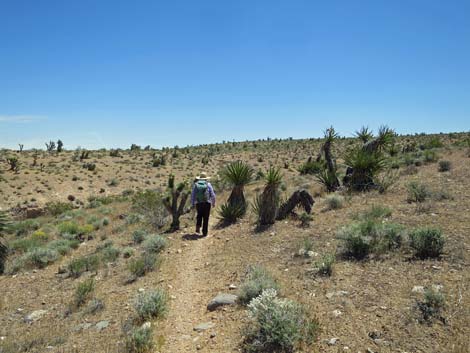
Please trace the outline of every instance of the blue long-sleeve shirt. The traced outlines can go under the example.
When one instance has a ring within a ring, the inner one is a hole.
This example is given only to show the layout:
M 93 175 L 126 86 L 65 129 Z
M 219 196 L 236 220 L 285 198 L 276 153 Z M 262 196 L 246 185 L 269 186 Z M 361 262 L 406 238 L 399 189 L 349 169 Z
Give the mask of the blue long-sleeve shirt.
M 216 195 L 214 190 L 212 186 L 208 181 L 207 183 L 208 201 L 209 202 L 211 203 L 213 207 L 215 206 L 216 202 Z M 196 185 L 195 183 L 192 190 L 191 199 L 191 205 L 193 206 L 197 203 L 196 200 Z

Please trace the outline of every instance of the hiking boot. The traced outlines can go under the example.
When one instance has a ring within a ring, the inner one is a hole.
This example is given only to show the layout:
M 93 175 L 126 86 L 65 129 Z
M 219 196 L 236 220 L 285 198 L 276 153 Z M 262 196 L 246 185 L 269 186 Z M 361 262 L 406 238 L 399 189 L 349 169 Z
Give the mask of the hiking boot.
M 197 227 L 195 232 L 198 234 L 200 234 L 200 228 Z

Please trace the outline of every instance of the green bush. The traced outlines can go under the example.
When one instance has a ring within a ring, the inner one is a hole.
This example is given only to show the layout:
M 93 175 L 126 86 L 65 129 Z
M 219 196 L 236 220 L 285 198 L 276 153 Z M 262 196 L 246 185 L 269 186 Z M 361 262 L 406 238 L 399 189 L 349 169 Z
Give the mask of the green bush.
M 452 166 L 451 162 L 447 160 L 440 160 L 438 166 L 438 170 L 439 172 L 443 172 L 450 171 Z
M 162 194 L 155 191 L 147 190 L 145 191 L 139 192 L 134 195 L 132 201 L 132 206 L 134 210 L 140 214 L 152 225 L 157 228 L 161 228 L 165 225 L 168 216 L 168 212 L 166 208 L 163 203 Z
M 415 256 L 422 259 L 429 258 L 437 258 L 442 254 L 445 242 L 445 240 L 440 229 L 432 228 L 418 228 L 410 233 L 410 244 L 411 248 L 415 250 Z
M 152 291 L 141 293 L 138 295 L 134 302 L 134 308 L 140 321 L 164 317 L 166 315 L 168 308 L 168 296 L 166 292 L 162 289 L 157 289 Z
M 249 266 L 247 272 L 246 277 L 239 290 L 238 295 L 238 299 L 241 304 L 247 304 L 254 298 L 260 295 L 264 290 L 268 289 L 272 289 L 279 290 L 279 286 L 276 281 L 264 267 L 257 265 Z
M 134 253 L 134 249 L 131 247 L 125 247 L 122 251 L 123 256 L 124 258 L 128 258 L 132 257 Z
M 57 239 L 59 240 L 54 240 L 48 243 L 47 247 L 50 249 L 55 250 L 62 256 L 67 254 L 73 249 L 74 249 L 78 248 L 79 244 L 80 244 L 78 240 Z
M 429 322 L 434 318 L 440 318 L 440 314 L 445 305 L 445 299 L 442 293 L 437 290 L 431 288 L 425 288 L 424 299 L 425 300 L 417 302 L 417 306 L 422 316 L 423 321 Z
M 344 197 L 340 195 L 333 194 L 327 196 L 325 202 L 326 200 L 327 208 L 330 210 L 334 210 L 342 208 L 344 205 Z
M 138 229 L 140 230 L 135 230 L 133 233 L 133 241 L 135 244 L 139 244 L 143 242 L 145 239 L 147 235 L 147 232 L 144 230 Z
M 38 230 L 41 226 L 40 222 L 36 220 L 30 219 L 22 221 L 21 221 L 10 224 L 7 230 L 11 233 L 15 234 L 18 237 L 23 236 L 33 231 Z
M 136 259 L 132 259 L 129 263 L 128 267 L 132 277 L 132 279 L 136 279 L 138 277 L 143 277 L 147 273 L 153 271 L 157 265 L 158 259 L 156 255 L 152 254 L 144 253 L 142 256 Z
M 392 213 L 392 211 L 388 207 L 377 205 L 373 206 L 367 210 L 354 216 L 354 219 L 362 221 L 370 221 L 379 220 L 390 217 Z
M 73 259 L 67 266 L 68 271 L 71 276 L 77 278 L 81 276 L 81 274 L 88 271 L 93 272 L 97 272 L 100 262 L 98 255 L 88 255 L 79 258 Z
M 53 216 L 58 216 L 64 213 L 73 209 L 73 205 L 71 203 L 67 202 L 62 202 L 56 201 L 58 202 L 50 202 L 46 203 L 46 209 L 47 213 Z
M 245 328 L 243 334 L 245 337 L 243 344 L 243 351 L 253 353 L 260 352 L 296 352 L 313 343 L 319 330 L 319 324 L 315 319 L 311 318 L 308 312 L 299 304 L 291 300 L 278 298 L 277 293 L 275 289 L 264 290 L 261 295 L 251 301 L 248 306 L 250 322 Z
M 153 332 L 151 328 L 147 327 L 138 327 L 136 328 L 132 328 L 128 334 L 126 338 L 126 352 L 131 353 L 146 353 L 152 351 L 154 346 L 153 339 Z
M 302 227 L 306 228 L 310 226 L 310 225 L 313 220 L 313 216 L 310 214 L 306 212 L 302 212 L 299 217 L 299 219 L 301 223 L 301 227 Z
M 9 247 L 12 251 L 17 252 L 24 253 L 36 248 L 37 248 L 43 245 L 43 240 L 38 238 L 28 237 L 29 238 L 24 238 L 16 239 L 10 242 Z
M 436 163 L 439 157 L 435 151 L 433 150 L 425 150 L 423 153 L 423 161 L 426 163 Z
M 121 252 L 120 249 L 116 248 L 112 246 L 107 246 L 109 247 L 105 247 L 101 252 L 101 255 L 102 261 L 106 263 L 111 262 L 115 262 L 118 258 Z
M 407 185 L 407 191 L 408 193 L 407 200 L 410 204 L 411 203 L 413 202 L 420 203 L 424 202 L 427 198 L 431 196 L 431 192 L 426 185 L 415 181 L 411 182 Z
M 385 223 L 375 220 L 366 220 L 368 221 L 356 222 L 348 225 L 340 229 L 337 236 L 343 243 L 343 247 L 342 252 L 346 257 L 353 258 L 357 260 L 361 260 L 365 258 L 371 253 L 380 254 L 398 249 L 401 247 L 404 235 L 404 230 L 402 226 L 391 223 Z
M 317 161 L 319 162 L 312 160 L 306 162 L 298 169 L 301 175 L 311 174 L 313 175 L 318 174 L 323 170 L 325 169 L 325 163 L 321 161 Z
M 143 243 L 143 247 L 146 252 L 153 253 L 160 253 L 166 246 L 166 239 L 159 235 L 149 235 L 145 240 Z
M 81 283 L 79 283 L 75 291 L 74 300 L 74 304 L 76 308 L 80 307 L 88 301 L 92 296 L 95 289 L 95 282 L 94 278 L 90 278 Z
M 320 261 L 316 263 L 316 267 L 318 271 L 318 273 L 322 276 L 331 276 L 333 272 L 333 266 L 335 262 L 335 256 L 331 254 L 325 254 Z

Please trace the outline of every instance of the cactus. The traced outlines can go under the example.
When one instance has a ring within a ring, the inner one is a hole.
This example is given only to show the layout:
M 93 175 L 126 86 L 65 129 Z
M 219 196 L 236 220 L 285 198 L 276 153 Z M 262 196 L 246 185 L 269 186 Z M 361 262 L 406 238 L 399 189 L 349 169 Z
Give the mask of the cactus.
M 186 212 L 185 207 L 189 194 L 186 183 L 181 183 L 175 186 L 175 175 L 171 174 L 168 180 L 168 196 L 163 199 L 163 203 L 168 211 L 172 216 L 171 230 L 174 231 L 178 230 L 180 227 L 180 216 Z M 180 196 L 181 199 L 178 205 L 178 203 Z

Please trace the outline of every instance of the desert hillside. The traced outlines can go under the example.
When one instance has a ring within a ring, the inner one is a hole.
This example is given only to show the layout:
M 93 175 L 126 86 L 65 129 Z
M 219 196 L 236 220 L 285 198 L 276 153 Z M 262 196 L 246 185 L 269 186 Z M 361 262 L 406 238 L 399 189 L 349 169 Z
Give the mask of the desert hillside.
M 470 353 L 470 135 L 466 133 L 397 136 L 385 127 L 375 135 L 363 128 L 355 138 L 341 138 L 330 128 L 322 139 L 274 139 L 159 149 L 134 145 L 128 150 L 0 150 L 0 265 L 0 353 L 27 352 L 237 352 Z M 195 217 L 188 198 L 194 178 L 202 171 L 208 174 L 218 198 L 212 211 L 208 237 L 195 234 Z

